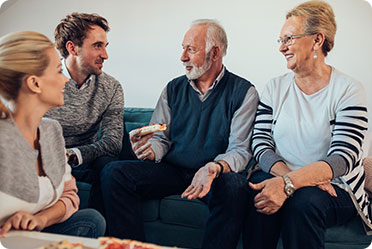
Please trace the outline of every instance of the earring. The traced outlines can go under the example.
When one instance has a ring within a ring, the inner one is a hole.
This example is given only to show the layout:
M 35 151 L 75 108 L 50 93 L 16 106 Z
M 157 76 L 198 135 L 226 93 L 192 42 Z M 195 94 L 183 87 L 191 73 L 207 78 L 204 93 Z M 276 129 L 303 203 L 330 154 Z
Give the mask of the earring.
M 317 56 L 315 51 L 313 57 L 315 59 L 317 59 Z

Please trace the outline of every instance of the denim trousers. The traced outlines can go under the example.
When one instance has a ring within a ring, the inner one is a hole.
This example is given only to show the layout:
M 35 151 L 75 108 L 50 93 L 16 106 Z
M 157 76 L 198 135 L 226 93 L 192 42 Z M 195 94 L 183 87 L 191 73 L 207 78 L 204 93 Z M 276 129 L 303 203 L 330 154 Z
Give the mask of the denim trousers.
M 84 163 L 75 168 L 72 168 L 72 174 L 76 179 L 76 181 L 84 182 L 88 183 L 92 185 L 88 202 L 88 207 L 93 208 L 97 210 L 104 216 L 105 214 L 102 196 L 101 184 L 100 179 L 100 175 L 103 168 L 110 162 L 118 160 L 117 157 L 106 156 L 102 156 L 89 163 Z
M 146 241 L 143 222 L 141 203 L 141 199 L 158 199 L 175 194 L 180 194 L 190 185 L 195 173 L 198 169 L 188 169 L 175 166 L 164 162 L 158 163 L 147 161 L 129 160 L 131 161 L 119 161 L 110 163 L 102 170 L 101 177 L 102 189 L 108 227 L 108 235 L 116 237 Z M 210 213 L 205 232 L 203 245 L 202 248 L 225 249 L 235 249 L 236 247 L 245 218 L 248 200 L 248 194 L 249 188 L 246 180 L 244 176 L 236 173 L 225 173 L 213 181 L 211 188 L 207 196 L 201 200 L 209 205 Z
M 257 212 L 253 204 L 253 199 L 258 192 L 254 191 L 250 198 L 251 203 L 244 228 L 243 235 L 243 247 L 246 249 L 276 249 L 279 238 L 281 235 L 284 249 L 324 249 L 325 237 L 326 228 L 343 224 L 353 218 L 357 213 L 350 196 L 347 192 L 335 185 L 333 185 L 338 197 L 333 197 L 326 192 L 316 187 L 306 187 L 296 190 L 293 196 L 288 198 L 277 212 L 271 215 L 267 215 Z M 249 180 L 253 183 L 258 183 L 262 181 L 274 177 L 271 175 L 260 170 L 252 175 Z
M 45 232 L 59 234 L 85 237 L 94 238 L 101 236 L 103 236 L 105 232 L 106 224 L 105 220 L 101 214 L 97 211 L 93 209 L 82 209 L 73 214 L 70 218 L 63 222 L 52 225 L 42 230 L 42 232 Z

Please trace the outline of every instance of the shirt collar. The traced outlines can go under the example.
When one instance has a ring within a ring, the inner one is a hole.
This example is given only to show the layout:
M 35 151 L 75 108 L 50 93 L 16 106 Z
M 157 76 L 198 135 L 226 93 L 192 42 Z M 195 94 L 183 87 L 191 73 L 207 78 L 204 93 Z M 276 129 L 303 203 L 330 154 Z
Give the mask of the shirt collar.
M 77 83 L 72 79 L 70 74 L 66 66 L 66 61 L 67 60 L 63 59 L 62 66 L 62 70 L 65 75 L 65 76 L 69 78 L 71 83 L 77 88 L 79 89 L 79 87 Z M 93 74 L 89 76 L 84 83 L 80 88 L 80 89 L 84 89 L 84 88 L 88 87 L 94 76 Z
M 213 83 L 208 89 L 204 95 L 211 90 L 215 88 L 223 77 L 225 73 L 225 68 L 224 65 L 220 73 L 217 77 Z M 192 87 L 198 94 L 203 95 L 199 90 L 196 85 L 195 81 L 193 80 L 189 80 L 189 83 Z

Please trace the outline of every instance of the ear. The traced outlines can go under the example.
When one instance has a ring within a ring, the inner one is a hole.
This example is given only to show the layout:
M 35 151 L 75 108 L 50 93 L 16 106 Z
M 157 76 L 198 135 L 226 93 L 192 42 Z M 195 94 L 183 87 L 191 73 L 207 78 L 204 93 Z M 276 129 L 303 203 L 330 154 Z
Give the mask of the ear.
M 218 60 L 221 56 L 221 50 L 219 46 L 216 46 L 212 47 L 212 48 L 210 52 L 212 54 L 210 55 L 213 61 L 214 61 Z
M 323 33 L 318 33 L 315 35 L 314 42 L 314 50 L 316 50 L 321 49 L 324 43 L 325 39 L 325 37 Z
M 41 89 L 39 81 L 38 83 L 39 78 L 37 76 L 33 75 L 30 75 L 25 78 L 25 84 L 28 90 L 32 92 L 33 93 L 41 93 Z
M 66 46 L 66 48 L 70 55 L 76 56 L 77 54 L 77 45 L 73 43 L 75 42 L 69 41 L 68 41 L 65 46 Z

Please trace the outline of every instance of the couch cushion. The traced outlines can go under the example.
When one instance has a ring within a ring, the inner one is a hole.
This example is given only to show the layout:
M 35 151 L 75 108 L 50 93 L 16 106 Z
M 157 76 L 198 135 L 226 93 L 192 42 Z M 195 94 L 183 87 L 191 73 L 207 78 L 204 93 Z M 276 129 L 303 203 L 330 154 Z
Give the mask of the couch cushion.
M 372 240 L 372 236 L 366 236 L 362 221 L 359 216 L 356 216 L 346 224 L 330 228 L 326 230 L 326 243 L 332 243 L 350 245 L 350 244 L 359 245 L 370 245 Z
M 133 129 L 141 127 L 149 124 L 151 118 L 154 110 L 153 108 L 144 108 L 126 107 L 128 108 L 124 108 L 124 119 L 125 125 L 127 129 L 125 129 L 129 132 Z
M 149 124 L 154 109 L 152 108 L 143 108 L 128 107 L 124 108 L 124 114 L 123 118 L 124 124 L 124 131 L 122 143 L 122 150 L 120 154 L 119 155 L 119 159 L 122 160 L 132 160 L 136 159 L 132 151 L 131 146 L 129 141 L 129 137 L 128 133 L 132 130 Z
M 80 199 L 79 209 L 83 209 L 88 207 L 88 202 L 91 188 L 91 184 L 85 183 L 86 182 L 81 182 L 77 181 L 76 184 L 78 189 L 78 193 L 77 193 Z
M 189 227 L 200 228 L 204 228 L 208 219 L 209 213 L 208 207 L 204 203 L 199 200 L 189 200 L 182 198 L 178 195 L 174 195 L 163 198 L 160 202 L 160 218 L 163 223 L 179 225 Z

